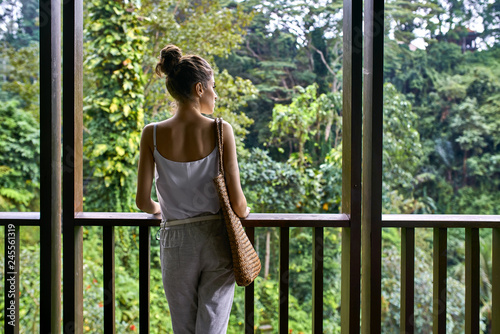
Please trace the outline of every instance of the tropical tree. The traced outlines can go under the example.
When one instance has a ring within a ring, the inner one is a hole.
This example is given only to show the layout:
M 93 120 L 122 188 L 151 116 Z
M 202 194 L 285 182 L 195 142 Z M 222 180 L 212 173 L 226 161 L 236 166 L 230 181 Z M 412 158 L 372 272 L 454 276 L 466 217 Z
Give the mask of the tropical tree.
M 87 86 L 84 109 L 85 113 L 84 123 L 86 130 L 85 134 L 84 153 L 88 174 L 85 190 L 85 210 L 112 211 L 131 211 L 135 206 L 134 198 L 136 165 L 138 154 L 141 130 L 144 124 L 144 91 L 145 78 L 141 65 L 148 38 L 144 34 L 144 29 L 133 3 L 94 0 L 87 3 L 86 48 L 85 70 L 87 75 Z

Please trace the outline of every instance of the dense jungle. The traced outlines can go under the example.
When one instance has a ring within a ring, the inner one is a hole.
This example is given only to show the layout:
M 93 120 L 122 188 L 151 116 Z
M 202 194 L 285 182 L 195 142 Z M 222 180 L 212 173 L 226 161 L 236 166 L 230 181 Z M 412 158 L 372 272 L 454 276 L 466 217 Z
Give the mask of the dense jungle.
M 269 1 L 195 0 L 85 0 L 84 5 L 84 211 L 135 212 L 136 173 L 141 130 L 146 125 L 172 116 L 173 102 L 165 89 L 164 80 L 153 72 L 161 47 L 171 43 L 207 59 L 214 68 L 218 96 L 215 115 L 231 123 L 236 134 L 242 185 L 253 213 L 341 213 L 342 155 L 342 0 L 277 0 Z M 410 214 L 500 214 L 500 2 L 484 0 L 386 0 L 385 5 L 384 88 L 383 212 Z M 31 0 L 2 0 L 0 6 L 0 211 L 40 211 L 39 91 L 39 24 L 38 2 Z M 116 227 L 116 332 L 133 333 L 139 331 L 138 228 Z M 290 228 L 290 278 L 289 333 L 311 334 L 312 292 L 312 230 L 305 228 Z M 279 235 L 275 228 L 256 228 L 256 246 L 264 268 L 255 283 L 256 333 L 276 333 L 279 301 L 278 285 Z M 20 332 L 38 334 L 39 300 L 39 229 L 25 226 L 21 230 Z M 103 332 L 102 252 L 101 227 L 84 228 L 84 327 L 86 334 Z M 382 285 L 382 328 L 385 334 L 399 332 L 400 252 L 400 229 L 388 228 L 383 230 Z M 416 230 L 415 287 L 415 328 L 418 333 L 432 333 L 432 229 Z M 447 332 L 463 334 L 465 308 L 464 229 L 448 230 L 448 301 Z M 340 333 L 341 230 L 336 228 L 325 228 L 324 333 Z M 162 285 L 158 241 L 151 239 L 151 333 L 172 333 L 169 312 Z M 481 229 L 481 332 L 491 334 L 491 229 Z M 237 287 L 228 333 L 244 332 L 244 290 Z M 0 259 L 4 259 L 3 230 L 0 231 Z M 3 305 L 4 289 L 0 289 L 0 309 Z M 1 262 L 0 283 L 5 273 Z

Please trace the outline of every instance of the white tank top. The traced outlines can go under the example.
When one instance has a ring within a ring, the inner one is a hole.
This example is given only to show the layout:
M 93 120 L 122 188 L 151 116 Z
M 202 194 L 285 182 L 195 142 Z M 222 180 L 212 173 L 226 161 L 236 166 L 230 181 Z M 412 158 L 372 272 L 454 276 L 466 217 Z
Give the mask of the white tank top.
M 157 123 L 154 126 L 154 148 L 156 189 L 159 202 L 161 208 L 162 220 L 167 221 L 190 218 L 204 214 L 216 214 L 220 209 L 219 198 L 214 184 L 213 179 L 218 173 L 218 150 L 217 143 L 213 151 L 207 156 L 199 160 L 187 162 L 178 162 L 169 160 L 163 157 L 156 148 L 156 133 Z

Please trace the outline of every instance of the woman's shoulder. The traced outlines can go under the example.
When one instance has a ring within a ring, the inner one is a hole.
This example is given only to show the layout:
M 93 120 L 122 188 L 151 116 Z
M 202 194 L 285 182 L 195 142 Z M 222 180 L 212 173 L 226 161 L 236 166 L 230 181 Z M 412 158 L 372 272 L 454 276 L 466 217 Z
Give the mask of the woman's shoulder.
M 230 123 L 224 120 L 223 121 L 223 131 L 230 131 L 232 134 L 233 130 L 233 129 Z
M 152 134 L 154 130 L 154 125 L 155 127 L 156 123 L 149 123 L 143 127 L 142 133 L 142 137 L 149 135 L 147 134 Z
M 230 123 L 224 120 L 222 130 L 223 128 L 223 139 L 224 145 L 232 145 L 234 142 L 235 141 L 233 128 Z

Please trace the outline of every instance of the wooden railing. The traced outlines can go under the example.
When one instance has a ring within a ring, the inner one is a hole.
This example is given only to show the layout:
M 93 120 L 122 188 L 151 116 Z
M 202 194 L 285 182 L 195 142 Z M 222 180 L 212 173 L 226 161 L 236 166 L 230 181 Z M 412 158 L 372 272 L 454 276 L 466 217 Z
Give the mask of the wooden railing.
M 382 215 L 382 228 L 401 228 L 401 318 L 400 329 L 402 333 L 414 333 L 414 298 L 415 228 L 434 228 L 433 287 L 433 333 L 446 333 L 446 298 L 447 228 L 464 228 L 466 235 L 466 256 L 465 260 L 466 276 L 465 324 L 467 333 L 479 333 L 480 325 L 479 228 L 491 228 L 493 232 L 492 247 L 493 256 L 492 289 L 492 333 L 500 333 L 500 216 L 464 215 Z M 278 227 L 280 232 L 279 295 L 279 333 L 288 333 L 289 281 L 289 227 L 310 227 L 313 231 L 313 312 L 311 316 L 313 333 L 323 333 L 323 275 L 324 261 L 334 260 L 323 258 L 323 231 L 325 227 L 349 228 L 350 220 L 346 214 L 252 214 L 244 222 L 248 236 L 253 241 L 255 227 Z M 115 333 L 114 234 L 114 226 L 139 226 L 139 327 L 141 333 L 149 333 L 150 242 L 151 238 L 151 226 L 159 226 L 159 217 L 140 213 L 80 213 L 75 218 L 75 223 L 82 226 L 103 226 L 103 263 L 104 333 Z M 19 295 L 10 293 L 12 289 L 19 292 L 19 227 L 24 226 L 40 226 L 40 217 L 38 213 L 0 213 L 0 224 L 5 226 L 4 320 L 5 333 L 19 333 Z M 254 333 L 254 289 L 253 284 L 245 288 L 245 333 Z M 340 309 L 354 301 L 342 299 Z M 71 328 L 68 332 L 83 332 L 83 329 Z M 14 268 L 8 265 L 14 253 Z M 74 298 L 83 298 L 83 291 Z M 14 326 L 8 322 L 10 318 L 14 319 Z M 343 327 L 342 332 L 353 332 Z M 47 298 L 42 292 L 40 299 Z M 367 302 L 361 296 L 361 303 Z M 349 288 L 343 284 L 342 290 Z M 343 253 L 342 257 L 351 256 Z M 380 324 L 380 313 L 377 318 Z M 351 280 L 361 279 L 350 277 Z
M 493 228 L 493 286 L 492 305 L 493 333 L 500 333 L 500 216 L 420 215 L 382 215 L 383 62 L 384 32 L 384 0 L 343 0 L 343 9 L 342 211 L 341 215 L 276 215 L 252 214 L 244 223 L 252 239 L 256 225 L 280 227 L 280 333 L 287 333 L 288 297 L 289 226 L 310 227 L 314 229 L 313 327 L 314 333 L 322 333 L 323 249 L 323 229 L 330 226 L 342 228 L 341 326 L 344 333 L 381 333 L 381 232 L 384 227 L 402 228 L 402 261 L 401 332 L 413 334 L 415 228 L 434 227 L 434 333 L 445 333 L 446 299 L 446 236 L 448 227 L 466 228 L 466 325 L 467 333 L 479 333 L 479 255 L 478 228 Z M 64 0 L 61 17 L 61 0 L 39 0 L 40 28 L 40 213 L 0 213 L 0 224 L 6 227 L 6 253 L 14 251 L 13 270 L 6 265 L 6 274 L 19 272 L 19 226 L 30 225 L 40 227 L 40 329 L 41 333 L 83 333 L 83 258 L 82 225 L 103 226 L 104 250 L 104 287 L 106 298 L 114 300 L 114 226 L 140 226 L 140 332 L 149 332 L 149 269 L 150 227 L 158 224 L 158 218 L 143 214 L 106 214 L 80 213 L 83 207 L 83 0 Z M 246 288 L 245 310 L 245 333 L 253 333 L 253 287 Z M 11 281 L 13 289 L 18 289 L 19 277 L 15 274 L 13 280 L 5 281 L 5 315 L 10 304 L 19 305 L 18 294 L 8 294 Z M 114 303 L 108 303 L 104 309 L 105 333 L 114 332 Z M 4 325 L 5 333 L 17 333 L 19 323 L 18 310 L 14 310 L 14 326 Z M 64 307 L 61 312 L 61 276 L 66 276 L 63 293 Z M 64 43 L 63 58 L 61 62 L 61 36 Z M 59 255 L 62 248 L 64 267 Z M 62 21 L 64 34 L 60 33 Z

